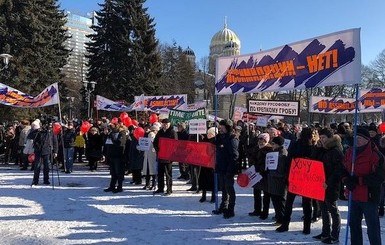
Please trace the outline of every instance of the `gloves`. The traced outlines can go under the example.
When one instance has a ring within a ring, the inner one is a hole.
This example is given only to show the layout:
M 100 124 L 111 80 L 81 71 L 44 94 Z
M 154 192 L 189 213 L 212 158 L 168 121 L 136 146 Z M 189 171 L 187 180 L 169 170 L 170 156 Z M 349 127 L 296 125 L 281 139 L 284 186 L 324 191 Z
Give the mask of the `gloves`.
M 358 177 L 356 176 L 350 176 L 345 179 L 344 183 L 346 186 L 346 187 L 349 191 L 353 191 L 358 183 Z

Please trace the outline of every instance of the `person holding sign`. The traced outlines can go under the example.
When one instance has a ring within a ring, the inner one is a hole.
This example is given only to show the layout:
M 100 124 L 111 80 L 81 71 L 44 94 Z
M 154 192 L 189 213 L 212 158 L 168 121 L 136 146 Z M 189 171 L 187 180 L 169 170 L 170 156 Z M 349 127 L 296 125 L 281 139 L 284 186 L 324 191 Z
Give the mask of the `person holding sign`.
M 287 156 L 288 154 L 287 150 L 283 146 L 284 142 L 284 138 L 280 136 L 272 138 L 271 145 L 274 152 L 267 153 L 266 158 L 266 165 L 268 169 L 267 180 L 268 178 L 268 192 L 271 196 L 272 203 L 275 211 L 276 225 L 280 225 L 283 223 L 284 211 L 285 200 L 287 192 L 287 184 L 286 177 L 288 174 L 288 160 Z
M 289 154 L 288 158 L 290 163 L 292 162 L 291 160 L 295 158 L 309 158 L 314 150 L 315 146 L 313 140 L 313 134 L 317 134 L 316 129 L 307 128 L 303 128 L 300 134 L 299 138 L 296 142 L 292 142 L 288 150 Z M 291 192 L 288 192 L 286 201 L 285 206 L 285 212 L 282 225 L 275 230 L 278 232 L 284 232 L 288 231 L 293 207 L 294 200 L 297 195 Z M 304 217 L 303 222 L 303 234 L 310 234 L 311 226 L 311 222 L 312 208 L 311 199 L 306 197 L 302 197 L 302 205 Z
M 343 168 L 342 162 L 343 158 L 341 139 L 337 134 L 334 136 L 332 131 L 326 128 L 324 128 L 319 131 L 320 142 L 320 147 L 317 147 L 313 154 L 313 158 L 322 162 L 324 166 L 325 176 L 325 182 L 324 186 L 325 190 L 325 200 L 321 202 L 322 222 L 322 233 L 312 238 L 314 238 L 321 241 L 326 244 L 331 244 L 338 243 L 341 225 L 341 220 L 337 202 L 339 195 L 341 172 Z M 331 216 L 332 222 L 331 224 L 330 216 Z
M 219 209 L 213 211 L 213 214 L 222 214 L 223 212 L 223 217 L 226 219 L 230 218 L 234 216 L 234 211 L 236 196 L 234 186 L 234 178 L 236 171 L 238 156 L 239 156 L 238 149 L 239 140 L 237 136 L 231 134 L 232 130 L 233 124 L 231 120 L 222 120 L 219 124 L 219 134 L 215 140 L 216 150 L 216 161 L 215 170 L 219 177 L 219 182 L 222 189 L 222 200 Z
M 357 153 L 355 161 L 353 161 L 353 147 L 348 149 L 344 157 L 344 162 L 345 170 L 343 173 L 343 181 L 349 191 L 351 196 L 349 213 L 350 217 L 349 224 L 350 228 L 351 242 L 352 245 L 363 245 L 362 228 L 362 219 L 364 214 L 367 227 L 367 232 L 370 244 L 381 245 L 381 233 L 378 212 L 378 206 L 380 199 L 381 185 L 384 181 L 384 157 L 379 151 L 374 143 L 370 141 L 370 135 L 367 129 L 358 126 L 356 132 L 357 138 L 356 151 Z

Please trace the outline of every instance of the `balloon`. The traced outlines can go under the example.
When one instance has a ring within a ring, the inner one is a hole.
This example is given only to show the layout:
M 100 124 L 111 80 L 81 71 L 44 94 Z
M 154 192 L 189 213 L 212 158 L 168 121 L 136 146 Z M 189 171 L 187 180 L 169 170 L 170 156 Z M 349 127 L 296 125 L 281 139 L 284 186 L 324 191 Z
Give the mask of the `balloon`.
M 379 129 L 381 133 L 385 133 L 385 122 L 383 122 L 379 125 Z
M 250 180 L 249 179 L 248 175 L 244 173 L 240 173 L 237 178 L 237 182 L 240 187 L 246 187 L 249 183 Z
M 80 126 L 80 131 L 84 133 L 84 134 L 88 132 L 88 131 L 91 127 L 91 124 L 87 121 L 83 121 L 81 127 Z
M 132 123 L 134 126 L 138 126 L 138 121 L 134 119 L 133 121 L 132 119 Z
M 149 122 L 152 124 L 153 124 L 158 121 L 158 116 L 154 113 L 152 113 L 149 118 Z
M 124 121 L 124 119 L 129 117 L 130 116 L 126 113 L 128 112 L 122 112 L 119 117 L 123 123 Z
M 32 153 L 28 155 L 28 161 L 29 163 L 33 163 L 35 159 L 35 155 L 36 154 Z
M 118 123 L 118 119 L 119 118 L 115 117 L 111 119 L 111 123 L 113 124 L 117 124 Z
M 134 130 L 134 134 L 133 132 L 135 138 L 138 140 L 140 140 L 138 139 L 144 136 L 144 129 L 142 127 L 138 127 Z
M 53 125 L 53 132 L 56 136 L 57 135 L 61 133 L 61 128 L 62 130 L 61 124 L 59 122 L 55 122 Z
M 124 125 L 127 127 L 131 126 L 132 124 L 132 119 L 130 117 L 126 117 L 128 118 L 125 118 L 122 120 Z

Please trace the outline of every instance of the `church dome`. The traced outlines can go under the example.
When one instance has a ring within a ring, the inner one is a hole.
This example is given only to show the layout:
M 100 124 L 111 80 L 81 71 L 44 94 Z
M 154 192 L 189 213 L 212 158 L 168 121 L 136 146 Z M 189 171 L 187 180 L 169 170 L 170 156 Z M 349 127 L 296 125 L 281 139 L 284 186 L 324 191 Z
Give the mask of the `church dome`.
M 223 29 L 215 34 L 214 35 L 211 40 L 210 47 L 219 46 L 225 46 L 229 44 L 230 42 L 234 42 L 240 49 L 240 41 L 238 37 L 233 31 L 228 28 L 227 29 L 227 24 L 225 23 L 224 29 Z
M 195 54 L 193 50 L 189 47 L 186 48 L 188 49 L 186 49 L 182 52 L 186 55 L 191 56 L 195 56 Z

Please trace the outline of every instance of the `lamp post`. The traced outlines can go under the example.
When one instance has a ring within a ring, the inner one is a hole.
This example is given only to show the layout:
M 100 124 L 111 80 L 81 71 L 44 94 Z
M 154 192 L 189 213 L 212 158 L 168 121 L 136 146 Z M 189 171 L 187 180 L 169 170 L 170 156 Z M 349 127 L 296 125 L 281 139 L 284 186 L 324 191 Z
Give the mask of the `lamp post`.
M 85 97 L 87 105 L 87 114 L 88 120 L 91 116 L 90 105 L 91 99 L 91 95 L 94 90 L 95 90 L 95 86 L 97 83 L 93 81 L 83 81 L 83 85 L 85 90 L 85 93 L 86 97 Z
M 0 69 L 0 71 L 1 71 L 7 68 L 9 63 L 9 59 L 13 58 L 12 57 L 11 55 L 4 53 L 2 54 L 0 54 L 0 58 L 1 58 L 3 59 L 4 67 Z
M 75 97 L 66 97 L 66 98 L 69 102 L 69 120 L 73 120 L 72 109 L 73 104 Z

